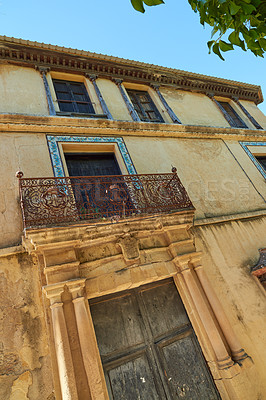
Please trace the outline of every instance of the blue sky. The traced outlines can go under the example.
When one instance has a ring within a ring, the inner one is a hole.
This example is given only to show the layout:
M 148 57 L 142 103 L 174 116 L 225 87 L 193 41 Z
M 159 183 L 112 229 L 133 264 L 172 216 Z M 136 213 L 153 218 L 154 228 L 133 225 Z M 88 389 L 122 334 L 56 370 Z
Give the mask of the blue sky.
M 165 0 L 165 5 L 154 7 L 148 7 L 145 14 L 138 13 L 133 9 L 129 0 L 71 0 L 48 0 L 44 1 L 28 0 L 0 0 L 0 34 L 14 37 L 111 55 L 193 72 L 260 85 L 266 100 L 266 63 L 265 59 L 255 56 L 250 52 L 244 52 L 240 50 L 225 53 L 226 61 L 222 61 L 214 54 L 209 55 L 206 43 L 210 37 L 210 27 L 203 28 L 200 24 L 198 16 L 191 10 L 187 0 Z M 259 106 L 266 115 L 266 101 Z

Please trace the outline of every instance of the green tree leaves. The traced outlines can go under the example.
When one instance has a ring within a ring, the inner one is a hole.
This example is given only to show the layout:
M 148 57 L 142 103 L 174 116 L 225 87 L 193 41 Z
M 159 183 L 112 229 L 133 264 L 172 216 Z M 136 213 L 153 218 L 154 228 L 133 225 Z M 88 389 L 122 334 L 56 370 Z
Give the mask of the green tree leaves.
M 223 61 L 224 59 L 221 52 L 226 52 L 234 49 L 234 46 L 239 46 L 243 51 L 250 50 L 256 56 L 262 57 L 266 50 L 266 0 L 188 0 L 188 1 L 194 12 L 198 13 L 200 18 L 200 23 L 203 25 L 207 24 L 213 27 L 212 32 L 212 38 L 218 36 L 216 39 L 208 41 L 209 53 L 213 52 L 219 56 Z M 162 4 L 164 0 L 131 0 L 133 7 L 138 11 L 145 13 L 144 5 L 151 6 Z
M 163 0 L 131 0 L 132 5 L 134 8 L 136 10 L 143 13 L 145 12 L 144 6 L 143 2 L 144 3 L 148 6 L 153 6 L 161 4 L 165 3 L 164 2 Z
M 221 54 L 219 46 L 219 43 L 215 43 L 212 48 L 212 51 L 216 54 L 224 61 L 224 59 L 222 55 Z
M 221 50 L 221 51 L 225 52 L 231 50 L 233 50 L 233 45 L 230 43 L 226 43 L 225 41 L 221 40 L 219 42 L 219 46 Z
M 144 13 L 145 11 L 143 4 L 143 1 L 141 0 L 131 0 L 132 5 L 134 8 L 136 10 L 140 12 Z
M 199 14 L 201 23 L 209 25 L 213 27 L 212 33 L 212 37 L 217 36 L 216 40 L 212 40 L 207 43 L 209 49 L 209 53 L 213 51 L 216 54 L 223 60 L 222 52 L 233 50 L 235 46 L 240 47 L 245 52 L 248 48 L 254 55 L 263 57 L 265 51 L 266 35 L 266 0 L 203 0 L 188 0 L 193 10 Z M 221 40 L 221 38 L 227 38 L 227 40 Z
M 232 1 L 230 4 L 230 13 L 232 16 L 237 14 L 237 13 L 241 8 L 241 7 L 237 5 Z

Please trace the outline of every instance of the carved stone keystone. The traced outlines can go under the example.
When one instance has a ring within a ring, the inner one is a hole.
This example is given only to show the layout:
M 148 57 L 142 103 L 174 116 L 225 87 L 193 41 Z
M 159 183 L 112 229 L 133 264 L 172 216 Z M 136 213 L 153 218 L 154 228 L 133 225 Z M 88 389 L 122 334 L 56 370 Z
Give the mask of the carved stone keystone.
M 117 245 L 121 248 L 124 258 L 126 262 L 131 264 L 132 262 L 136 263 L 136 261 L 140 259 L 139 245 L 139 241 L 132 235 L 128 233 L 123 236 L 117 240 Z

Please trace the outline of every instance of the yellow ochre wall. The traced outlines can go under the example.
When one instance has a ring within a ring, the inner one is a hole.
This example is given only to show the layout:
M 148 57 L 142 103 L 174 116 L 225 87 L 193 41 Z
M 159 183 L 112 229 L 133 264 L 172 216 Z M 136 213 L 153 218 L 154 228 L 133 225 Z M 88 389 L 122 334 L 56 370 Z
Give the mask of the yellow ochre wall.
M 115 83 L 110 80 L 102 79 L 97 79 L 97 84 L 100 90 L 110 112 L 114 120 L 128 121 L 132 121 L 131 117 L 124 101 L 122 97 L 119 89 Z
M 222 127 L 229 127 L 228 123 L 221 112 L 218 108 L 210 98 L 203 94 L 195 93 L 188 92 L 171 88 L 162 87 L 160 90 L 165 99 L 180 120 L 182 124 L 197 125 L 209 126 Z
M 0 249 L 0 289 L 1 293 L 0 300 L 0 400 L 25 400 L 29 399 L 34 400 L 53 400 L 53 387 L 52 370 L 50 356 L 51 347 L 48 344 L 42 299 L 38 268 L 33 262 L 30 256 L 25 253 L 4 256 Z
M 22 220 L 19 200 L 18 179 L 14 176 L 18 170 L 23 171 L 25 177 L 38 177 L 53 176 L 53 172 L 50 159 L 45 134 L 16 134 L 0 133 L 0 147 L 1 151 L 0 164 L 0 171 L 1 181 L 0 190 L 0 248 L 17 245 L 21 241 L 22 229 Z
M 247 110 L 255 119 L 261 126 L 264 129 L 266 129 L 266 117 L 260 109 L 260 108 L 256 106 L 256 104 L 250 101 L 241 100 L 241 102 L 243 105 Z
M 191 199 L 196 209 L 196 219 L 240 213 L 265 209 L 265 204 L 258 191 L 266 198 L 266 190 L 263 177 L 244 151 L 238 142 L 228 141 L 227 145 L 239 161 L 239 165 L 221 139 L 197 139 L 130 137 L 125 136 L 124 141 L 138 173 L 157 173 L 170 172 L 172 164 L 177 167 L 177 172 Z M 0 134 L 0 141 L 1 149 L 6 156 L 0 158 L 0 173 L 2 177 L 0 192 L 0 222 L 1 236 L 0 247 L 14 245 L 20 240 L 21 232 L 21 219 L 19 206 L 18 181 L 15 177 L 16 171 L 21 170 L 26 178 L 53 176 L 53 172 L 45 134 Z M 252 184 L 241 167 L 242 166 L 252 180 Z
M 172 165 L 177 167 L 177 173 L 188 193 L 196 209 L 195 219 L 253 211 L 266 208 L 266 204 L 260 196 L 224 143 L 222 139 L 200 139 L 124 137 L 125 142 L 134 163 L 137 173 L 155 173 L 170 172 Z M 266 185 L 259 187 L 263 177 L 251 161 L 249 167 L 255 182 L 261 193 L 266 197 Z M 238 142 L 233 142 L 234 148 L 240 154 L 243 165 L 250 160 Z
M 192 228 L 195 239 L 196 250 L 203 252 L 202 263 L 215 291 L 222 303 L 225 312 L 242 346 L 253 361 L 256 367 L 256 372 L 251 368 L 244 371 L 244 378 L 251 382 L 253 389 L 250 393 L 243 392 L 242 400 L 258 400 L 266 399 L 266 371 L 265 367 L 266 351 L 265 342 L 266 316 L 265 290 L 257 280 L 250 273 L 250 268 L 257 263 L 259 256 L 258 249 L 265 247 L 266 216 L 255 219 L 232 221 L 218 224 L 198 226 Z M 241 375 L 239 383 L 241 389 Z
M 43 81 L 40 72 L 31 68 L 20 67 L 9 65 L 1 64 L 0 73 L 0 90 L 2 94 L 0 100 L 0 113 L 13 113 L 35 115 L 49 115 L 46 96 Z M 168 87 L 161 86 L 160 90 L 169 105 L 180 120 L 182 124 L 221 127 L 229 127 L 229 125 L 220 111 L 213 101 L 203 94 L 189 92 Z M 116 84 L 112 80 L 99 78 L 97 84 L 108 107 L 114 119 L 124 121 L 132 121 L 131 117 L 119 90 Z M 82 75 L 65 74 L 58 72 L 52 72 L 47 74 L 47 79 L 51 89 L 52 98 L 55 102 L 55 109 L 59 111 L 52 85 L 51 77 L 59 79 L 65 79 L 84 82 L 89 92 L 90 96 L 95 108 L 96 113 L 103 113 L 91 82 Z M 124 87 L 134 88 L 141 90 L 148 90 L 152 98 L 166 123 L 171 123 L 171 120 L 155 91 L 147 86 L 123 82 Z M 256 105 L 253 102 L 240 100 L 242 103 L 262 127 L 266 128 L 266 118 Z M 232 102 L 231 104 L 250 129 L 254 129 L 253 125 L 237 105 Z
M 14 113 L 36 115 L 48 115 L 48 108 L 45 90 L 42 78 L 39 72 L 31 68 L 26 68 L 8 65 L 0 65 L 0 113 Z
M 177 167 L 177 172 L 191 199 L 196 209 L 195 219 L 235 214 L 265 209 L 266 205 L 258 191 L 266 198 L 266 190 L 262 176 L 255 166 L 246 154 L 238 142 L 228 142 L 228 146 L 239 160 L 245 170 L 252 179 L 253 185 L 221 139 L 195 139 L 135 137 L 124 136 L 124 140 L 136 169 L 137 173 L 159 173 L 170 172 L 172 164 Z M 53 176 L 53 172 L 45 134 L 2 134 L 0 136 L 0 145 L 5 157 L 0 157 L 0 176 L 2 176 L 0 191 L 0 247 L 17 245 L 21 238 L 21 217 L 18 188 L 18 181 L 15 175 L 16 171 L 21 170 L 26 178 Z

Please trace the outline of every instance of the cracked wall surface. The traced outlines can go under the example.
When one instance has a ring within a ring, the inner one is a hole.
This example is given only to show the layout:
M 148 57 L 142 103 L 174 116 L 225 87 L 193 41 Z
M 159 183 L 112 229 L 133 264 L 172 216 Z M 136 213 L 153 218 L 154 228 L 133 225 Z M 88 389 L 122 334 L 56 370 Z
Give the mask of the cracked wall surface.
M 252 279 L 250 275 L 250 268 L 257 263 L 259 256 L 258 249 L 265 246 L 266 217 L 261 217 L 252 220 L 246 219 L 213 225 L 193 226 L 193 232 L 197 249 L 203 251 L 202 262 L 207 273 L 217 294 L 222 301 L 227 316 L 242 345 L 247 353 L 253 360 L 256 370 L 249 368 L 235 380 L 239 381 L 237 386 L 242 394 L 241 399 L 259 400 L 266 399 L 266 378 L 265 367 L 266 351 L 265 344 L 266 316 L 265 293 L 257 278 Z M 252 392 L 248 392 L 244 384 L 250 380 Z
M 21 242 L 22 224 L 22 219 L 19 201 L 19 182 L 15 175 L 17 170 L 23 170 L 24 177 L 41 176 L 53 176 L 52 169 L 49 159 L 49 155 L 45 135 L 23 135 L 17 134 L 11 135 L 2 133 L 0 138 L 1 154 L 5 154 L 0 159 L 0 173 L 1 177 L 0 194 L 0 248 L 15 246 Z
M 33 264 L 31 257 L 24 253 L 6 257 L 0 257 L 0 290 L 1 294 L 0 303 L 0 400 L 19 400 L 30 399 L 35 400 L 40 399 L 44 400 L 53 398 L 53 380 L 51 374 L 51 367 L 41 295 L 37 266 Z

